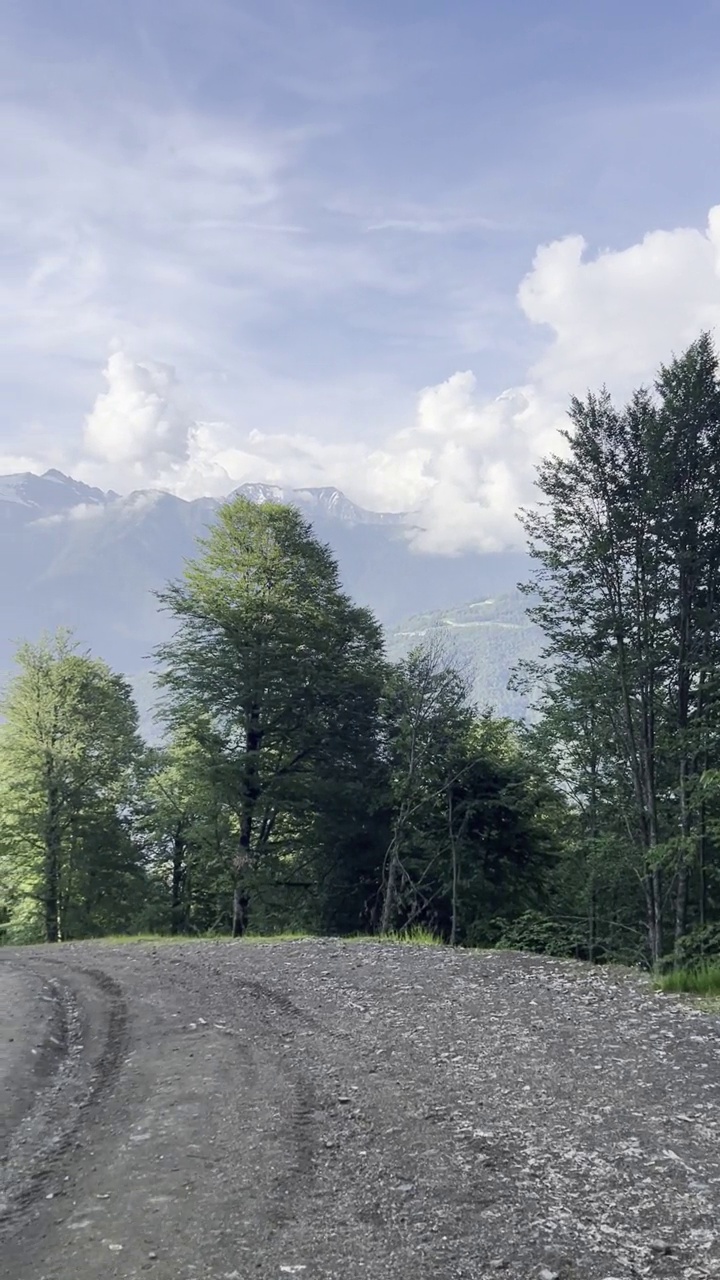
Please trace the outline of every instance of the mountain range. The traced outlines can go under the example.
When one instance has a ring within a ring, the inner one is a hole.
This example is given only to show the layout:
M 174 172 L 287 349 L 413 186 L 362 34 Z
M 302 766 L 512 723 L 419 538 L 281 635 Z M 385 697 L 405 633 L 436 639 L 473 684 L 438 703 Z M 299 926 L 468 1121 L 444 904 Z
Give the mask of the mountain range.
M 169 634 L 170 620 L 158 610 L 154 592 L 182 573 L 184 561 L 196 553 L 196 540 L 209 527 L 223 499 L 204 497 L 186 500 L 161 490 L 139 490 L 126 496 L 89 486 L 53 469 L 42 474 L 24 473 L 0 477 L 0 600 L 4 601 L 0 641 L 0 679 L 8 675 L 18 643 L 61 625 L 71 626 L 79 642 L 128 675 L 137 687 L 141 703 L 149 696 L 149 651 Z M 358 506 L 333 487 L 290 489 L 260 483 L 243 485 L 234 491 L 255 502 L 278 501 L 296 504 L 337 558 L 344 588 L 357 602 L 369 606 L 386 628 L 390 656 L 402 656 L 426 631 L 443 632 L 471 667 L 476 698 L 510 715 L 523 712 L 516 696 L 505 694 L 506 667 L 538 643 L 514 587 L 528 573 L 529 559 L 521 552 L 465 553 L 453 556 L 417 552 L 410 543 L 415 520 L 410 513 L 373 512 Z

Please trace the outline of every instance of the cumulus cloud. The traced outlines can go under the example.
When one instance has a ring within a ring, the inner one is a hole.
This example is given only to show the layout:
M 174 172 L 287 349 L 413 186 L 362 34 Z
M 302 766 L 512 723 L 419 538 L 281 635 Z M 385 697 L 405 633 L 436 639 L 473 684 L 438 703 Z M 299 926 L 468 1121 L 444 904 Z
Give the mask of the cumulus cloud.
M 606 385 L 616 397 L 626 397 L 634 386 L 651 383 L 658 365 L 688 345 L 703 329 L 720 330 L 720 205 L 710 210 L 707 227 L 652 232 L 627 249 L 589 254 L 583 237 L 572 236 L 541 247 L 518 292 L 518 302 L 529 322 L 547 327 L 550 340 L 528 374 L 527 382 L 489 401 L 479 394 L 471 373 L 457 374 L 419 396 L 417 422 L 405 437 L 409 446 L 423 441 L 428 451 L 422 475 L 428 490 L 418 506 L 425 531 L 418 540 L 424 548 L 450 552 L 473 546 L 487 551 L 518 543 L 517 506 L 532 503 L 537 462 L 549 452 L 563 448 L 557 430 L 565 425 L 569 396 Z
M 117 488 L 157 486 L 187 497 L 224 495 L 243 481 L 257 480 L 297 487 L 333 483 L 354 500 L 377 509 L 414 511 L 418 549 L 452 553 L 471 548 L 488 551 L 520 545 L 522 538 L 515 511 L 533 500 L 535 469 L 542 456 L 562 446 L 557 430 L 565 424 L 568 398 L 604 384 L 621 397 L 637 384 L 650 381 L 659 364 L 693 340 L 703 328 L 720 328 L 720 206 L 711 210 L 706 230 L 655 231 L 627 249 L 590 254 L 583 238 L 572 236 L 541 247 L 518 291 L 518 303 L 528 322 L 546 329 L 547 345 L 520 385 L 490 396 L 468 369 L 418 393 L 410 420 L 371 443 L 336 435 L 333 441 L 297 428 L 290 419 L 285 430 L 264 430 L 245 421 L 242 404 L 235 422 L 197 422 L 185 403 L 175 371 L 166 365 L 134 360 L 119 351 L 111 356 L 105 374 L 108 388 L 98 396 L 85 425 L 86 458 L 73 470 L 83 478 Z
M 92 410 L 86 420 L 84 440 L 89 453 L 103 462 L 136 469 L 140 475 L 154 476 L 188 461 L 193 422 L 180 403 L 175 372 L 170 366 L 158 363 L 132 361 L 121 351 L 111 355 L 104 372 L 108 390 L 98 395 Z
M 648 379 L 658 363 L 674 349 L 681 349 L 697 337 L 700 328 L 715 329 L 720 322 L 720 204 L 710 210 L 706 229 L 686 228 L 650 232 L 638 243 L 619 251 L 607 250 L 589 258 L 584 238 L 574 235 L 539 248 L 531 270 L 520 286 L 517 300 L 531 323 L 550 327 L 553 339 L 531 374 L 546 392 L 567 398 L 569 392 L 606 382 L 623 395 L 639 380 Z

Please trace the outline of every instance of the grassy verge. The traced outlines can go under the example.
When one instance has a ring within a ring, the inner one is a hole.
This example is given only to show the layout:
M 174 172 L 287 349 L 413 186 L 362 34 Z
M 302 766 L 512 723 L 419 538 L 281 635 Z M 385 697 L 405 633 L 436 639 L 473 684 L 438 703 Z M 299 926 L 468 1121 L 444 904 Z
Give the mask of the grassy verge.
M 126 944 L 147 944 L 160 945 L 164 944 L 185 945 L 232 941 L 229 935 L 174 935 L 147 933 L 111 935 L 85 941 L 109 945 Z M 426 929 L 416 927 L 401 933 L 394 933 L 381 937 L 377 935 L 361 934 L 342 936 L 338 940 L 348 943 L 380 942 L 411 945 L 438 946 L 445 945 L 441 939 Z M 301 931 L 284 931 L 270 934 L 247 934 L 236 940 L 241 945 L 280 943 L 292 941 L 311 941 L 317 936 Z
M 720 962 L 715 962 L 692 968 L 678 968 L 660 976 L 657 980 L 657 989 L 669 994 L 687 994 L 698 998 L 706 1008 L 717 1010 L 720 1006 Z

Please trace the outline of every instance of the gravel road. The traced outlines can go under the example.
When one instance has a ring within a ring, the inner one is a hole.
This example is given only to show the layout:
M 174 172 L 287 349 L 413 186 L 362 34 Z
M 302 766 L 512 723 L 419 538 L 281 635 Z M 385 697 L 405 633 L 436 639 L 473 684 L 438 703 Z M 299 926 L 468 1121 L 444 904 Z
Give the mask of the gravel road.
M 0 1272 L 3 1280 L 278 1280 L 294 1274 L 301 1280 L 628 1280 L 632 1277 L 680 1280 L 720 1276 L 720 1018 L 655 993 L 633 976 L 512 953 L 479 953 L 328 940 L 290 943 L 84 944 L 0 951 Z

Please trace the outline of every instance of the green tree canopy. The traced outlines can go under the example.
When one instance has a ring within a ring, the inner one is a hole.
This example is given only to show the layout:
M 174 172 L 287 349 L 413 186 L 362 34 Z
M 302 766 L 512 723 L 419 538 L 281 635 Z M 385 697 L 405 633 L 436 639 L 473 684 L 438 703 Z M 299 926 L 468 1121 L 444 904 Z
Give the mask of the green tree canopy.
M 340 589 L 337 567 L 329 550 L 318 541 L 295 508 L 274 504 L 256 505 L 240 497 L 225 505 L 182 579 L 159 596 L 178 624 L 173 639 L 158 649 L 165 720 L 171 728 L 186 727 L 214 758 L 216 782 L 237 823 L 234 869 L 233 934 L 244 931 L 250 878 L 261 864 L 291 859 L 323 806 L 338 804 L 332 788 L 372 767 L 376 754 L 376 711 L 384 670 L 381 629 L 368 610 L 355 606 Z
M 18 674 L 11 680 L 2 702 L 4 721 L 0 729 L 0 885 L 9 936 L 42 936 L 49 941 L 101 931 L 118 918 L 118 901 L 129 903 L 142 873 L 131 837 L 128 819 L 144 748 L 137 731 L 137 715 L 128 683 L 98 659 L 79 653 L 69 633 L 62 631 L 35 644 L 23 644 L 17 652 Z

